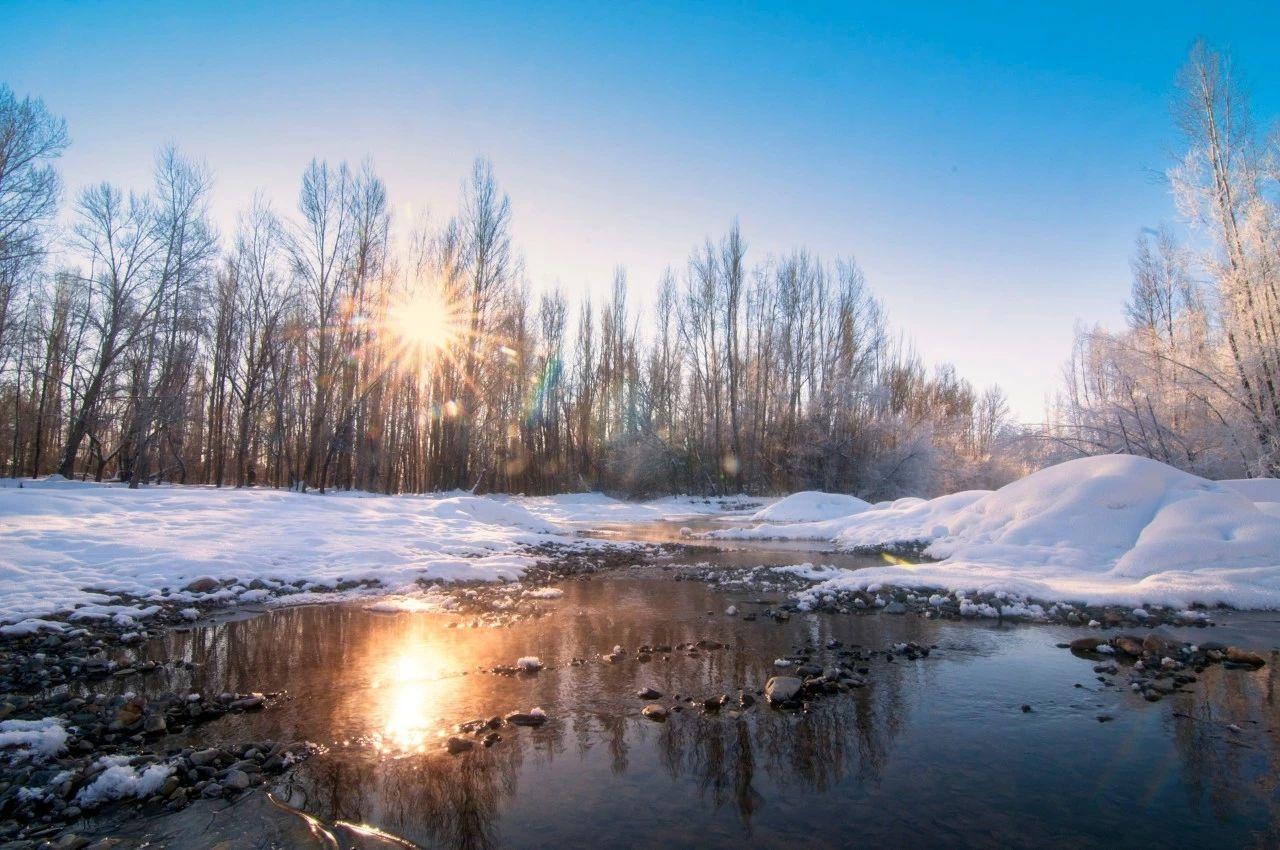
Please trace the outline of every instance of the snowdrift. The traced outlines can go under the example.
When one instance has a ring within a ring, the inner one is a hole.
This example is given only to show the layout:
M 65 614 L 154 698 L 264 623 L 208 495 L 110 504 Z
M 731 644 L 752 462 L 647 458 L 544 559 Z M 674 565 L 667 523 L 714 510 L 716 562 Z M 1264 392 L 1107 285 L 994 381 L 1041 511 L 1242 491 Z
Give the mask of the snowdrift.
M 813 521 L 849 516 L 870 509 L 870 504 L 859 498 L 849 495 L 812 491 L 803 491 L 785 497 L 758 511 L 749 518 L 754 521 L 770 522 Z
M 1280 518 L 1249 497 L 1273 494 L 1272 485 L 1247 483 L 1243 493 L 1239 482 L 1211 482 L 1151 460 L 1127 456 L 1103 456 L 1075 460 L 1045 469 L 993 492 L 975 491 L 861 512 L 845 518 L 789 527 L 793 535 L 830 539 L 843 549 L 914 541 L 927 543 L 926 555 L 943 560 L 939 563 L 848 571 L 825 584 L 834 589 L 861 589 L 887 584 L 982 592 L 1006 591 L 1046 599 L 1102 604 L 1223 604 L 1256 608 L 1280 608 Z M 777 530 L 766 526 L 718 533 L 723 536 L 763 536 Z

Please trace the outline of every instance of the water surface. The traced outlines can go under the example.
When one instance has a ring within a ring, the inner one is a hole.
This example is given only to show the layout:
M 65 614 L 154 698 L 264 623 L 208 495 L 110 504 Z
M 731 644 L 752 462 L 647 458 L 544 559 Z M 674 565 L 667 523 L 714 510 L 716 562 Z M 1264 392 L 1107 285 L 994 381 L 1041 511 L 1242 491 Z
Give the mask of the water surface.
M 824 848 L 876 842 L 889 846 L 1276 846 L 1280 841 L 1280 744 L 1274 663 L 1255 672 L 1210 668 L 1195 689 L 1152 704 L 1096 681 L 1090 663 L 1053 645 L 1080 633 L 1066 628 L 930 621 L 915 616 L 807 614 L 782 622 L 726 617 L 726 605 L 759 611 L 758 595 L 622 572 L 565 582 L 565 597 L 540 604 L 546 613 L 502 628 L 468 628 L 469 618 L 446 613 L 380 614 L 352 605 L 286 609 L 170 635 L 140 650 L 147 656 L 194 661 L 195 670 L 171 670 L 144 679 L 147 690 L 286 691 L 289 698 L 263 712 L 231 716 L 172 737 L 171 745 L 307 738 L 328 748 L 293 772 L 278 795 L 322 821 L 367 824 L 424 847 L 694 846 L 707 848 L 792 842 Z M 869 686 L 815 702 L 805 714 L 762 707 L 708 713 L 691 706 L 660 725 L 640 716 L 639 687 L 655 686 L 674 707 L 676 697 L 755 692 L 776 671 L 771 662 L 810 642 L 819 660 L 836 660 L 830 641 L 877 650 L 906 640 L 939 647 L 925 660 L 867 661 Z M 441 745 L 456 723 L 536 706 L 551 716 L 543 728 L 504 728 L 495 747 L 450 757 Z M 635 659 L 637 646 L 688 643 L 702 639 L 724 642 L 727 649 Z M 548 668 L 533 676 L 502 676 L 482 671 L 526 655 L 538 655 Z M 1257 640 L 1277 634 L 1273 616 L 1242 619 Z M 619 664 L 600 660 L 616 644 L 629 651 Z

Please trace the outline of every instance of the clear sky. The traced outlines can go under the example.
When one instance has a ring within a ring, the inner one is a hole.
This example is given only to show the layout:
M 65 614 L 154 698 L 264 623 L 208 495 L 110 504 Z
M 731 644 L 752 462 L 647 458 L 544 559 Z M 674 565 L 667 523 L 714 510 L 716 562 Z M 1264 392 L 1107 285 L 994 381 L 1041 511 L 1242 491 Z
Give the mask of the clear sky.
M 804 245 L 827 257 L 856 257 L 895 321 L 928 360 L 952 360 L 973 381 L 1005 386 L 1020 418 L 1039 420 L 1045 393 L 1054 388 L 1077 321 L 1116 323 L 1128 289 L 1128 257 L 1139 230 L 1177 217 L 1161 175 L 1179 147 L 1169 111 L 1173 77 L 1197 36 L 1231 52 L 1251 87 L 1259 119 L 1280 114 L 1280 4 L 1247 2 L 1161 3 L 607 4 L 375 3 L 79 3 L 0 0 L 0 79 L 66 117 L 73 143 L 61 166 L 70 192 L 102 179 L 144 189 L 156 148 L 169 141 L 211 165 L 217 178 L 214 213 L 224 233 L 259 188 L 281 208 L 294 208 L 300 172 L 310 158 L 374 159 L 402 222 L 424 210 L 447 216 L 474 156 L 488 156 L 512 199 L 516 234 L 535 286 L 561 282 L 570 293 L 605 292 L 616 265 L 625 267 L 642 301 L 667 265 L 681 267 L 692 247 L 739 219 L 755 259 Z

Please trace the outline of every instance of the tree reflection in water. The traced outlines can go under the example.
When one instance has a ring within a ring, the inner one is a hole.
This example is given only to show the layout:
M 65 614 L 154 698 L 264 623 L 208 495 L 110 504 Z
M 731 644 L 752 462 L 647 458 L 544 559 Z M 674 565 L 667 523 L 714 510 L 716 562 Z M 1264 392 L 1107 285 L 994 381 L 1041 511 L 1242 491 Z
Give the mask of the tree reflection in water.
M 148 690 L 286 690 L 290 698 L 264 712 L 234 716 L 172 736 L 172 746 L 273 739 L 318 741 L 329 749 L 292 772 L 282 792 L 287 801 L 325 820 L 365 823 L 426 846 L 545 845 L 566 837 L 621 841 L 631 821 L 674 821 L 668 841 L 690 841 L 683 818 L 708 818 L 696 841 L 713 847 L 752 834 L 813 837 L 822 818 L 859 825 L 863 836 L 890 840 L 904 825 L 960 843 L 979 844 L 1047 835 L 1096 839 L 1124 828 L 1134 807 L 1165 805 L 1184 839 L 1214 837 L 1213 822 L 1260 845 L 1280 843 L 1274 788 L 1280 772 L 1275 663 L 1255 672 L 1210 668 L 1196 687 L 1153 706 L 1112 692 L 1116 723 L 1096 724 L 1093 703 L 1064 701 L 1063 726 L 1000 713 L 1001 689 L 1013 693 L 1026 674 L 1051 668 L 1063 689 L 1088 666 L 1051 645 L 1056 638 L 1041 628 L 998 632 L 976 626 L 891 617 L 797 617 L 790 623 L 728 621 L 705 613 L 725 608 L 725 597 L 699 584 L 609 578 L 570 584 L 551 614 L 503 628 L 476 628 L 445 614 L 379 615 L 351 606 L 298 608 L 172 635 L 139 651 L 146 657 L 184 659 L 196 665 L 147 679 Z M 661 725 L 640 717 L 636 688 L 652 684 L 667 698 L 757 691 L 774 671 L 770 662 L 807 639 L 820 648 L 832 639 L 879 649 L 901 639 L 944 644 L 945 651 L 925 662 L 874 663 L 871 686 L 818 701 L 801 714 L 763 707 L 707 713 L 690 705 Z M 441 748 L 456 723 L 542 705 L 553 719 L 540 729 L 503 728 L 501 743 L 454 757 Z M 730 648 L 607 665 L 598 658 L 614 645 L 677 644 L 707 637 L 723 640 Z M 550 667 L 533 676 L 497 676 L 482 670 L 536 654 Z M 797 825 L 798 806 L 827 812 Z M 932 739 L 948 740 L 955 753 L 933 754 Z M 962 683 L 983 676 L 989 697 Z M 1094 699 L 1076 689 L 1069 699 Z

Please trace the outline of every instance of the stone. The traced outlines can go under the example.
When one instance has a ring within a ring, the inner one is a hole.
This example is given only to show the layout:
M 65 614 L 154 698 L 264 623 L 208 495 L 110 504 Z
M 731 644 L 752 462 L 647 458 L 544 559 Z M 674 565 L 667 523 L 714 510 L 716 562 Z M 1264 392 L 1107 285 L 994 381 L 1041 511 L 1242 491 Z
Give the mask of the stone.
M 190 754 L 189 759 L 194 766 L 206 766 L 215 762 L 221 754 L 220 749 L 212 748 L 202 750 L 198 750 Z
M 1143 649 L 1147 652 L 1159 656 L 1172 656 L 1178 653 L 1182 646 L 1181 642 L 1155 632 L 1146 635 L 1143 640 Z
M 539 714 L 520 712 L 512 712 L 505 717 L 505 721 L 510 724 L 521 726 L 539 726 L 545 723 L 547 718 L 544 714 Z
M 249 775 L 241 770 L 232 769 L 228 771 L 222 782 L 224 787 L 237 790 L 242 790 L 248 788 L 251 783 Z
M 645 687 L 637 692 L 637 697 L 643 700 L 653 700 L 661 698 L 664 695 L 659 691 L 652 687 Z
M 1106 638 L 1092 637 L 1082 637 L 1071 641 L 1068 645 L 1072 651 L 1089 652 L 1093 652 L 1101 645 L 1107 643 Z
M 883 609 L 885 613 L 898 615 L 905 614 L 908 609 L 904 604 L 898 601 L 894 600 L 885 605 Z
M 651 720 L 658 722 L 662 722 L 666 720 L 668 716 L 668 711 L 665 707 L 655 704 L 651 704 L 644 707 L 642 711 L 642 715 Z
M 455 736 L 452 736 L 446 740 L 446 747 L 449 753 L 454 755 L 471 750 L 475 744 L 471 740 Z
M 1110 645 L 1119 651 L 1132 656 L 1140 656 L 1144 653 L 1143 640 L 1133 635 L 1119 635 L 1111 639 Z
M 1229 646 L 1226 651 L 1225 656 L 1228 661 L 1237 664 L 1242 664 L 1257 667 L 1265 665 L 1265 659 L 1258 653 L 1245 650 L 1235 646 Z
M 800 694 L 803 687 L 803 681 L 797 677 L 787 676 L 774 676 L 767 681 L 765 689 L 765 697 L 772 704 L 779 704 L 793 699 Z
M 192 581 L 183 589 L 187 592 L 194 593 L 208 593 L 220 587 L 220 583 L 216 579 L 209 577 L 203 577 Z

